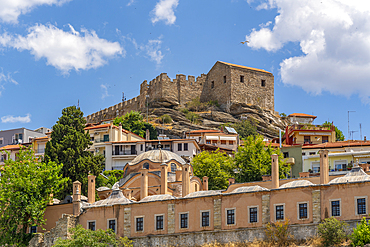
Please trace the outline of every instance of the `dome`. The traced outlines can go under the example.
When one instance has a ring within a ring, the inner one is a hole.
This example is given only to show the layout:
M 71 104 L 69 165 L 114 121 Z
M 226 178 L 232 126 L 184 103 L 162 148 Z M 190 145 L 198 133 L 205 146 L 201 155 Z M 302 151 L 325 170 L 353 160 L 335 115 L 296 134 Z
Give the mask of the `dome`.
M 217 190 L 210 190 L 208 191 L 199 191 L 191 193 L 185 196 L 185 198 L 201 197 L 204 196 L 217 195 L 221 194 L 221 191 Z
M 89 207 L 105 206 L 119 204 L 127 204 L 133 202 L 125 197 L 120 189 L 114 189 L 108 198 L 103 200 L 98 201 L 90 205 Z
M 156 195 L 148 196 L 146 197 L 141 200 L 140 201 L 140 202 L 144 202 L 159 201 L 166 200 L 175 199 L 177 198 L 173 196 L 168 194 L 159 194 L 161 195 Z
M 297 181 L 293 181 L 282 185 L 278 188 L 289 188 L 302 187 L 314 185 L 314 184 L 307 180 L 295 180 Z
M 237 188 L 230 192 L 231 193 L 236 193 L 253 192 L 261 191 L 265 191 L 269 190 L 265 188 L 258 185 L 254 185 L 256 186 L 245 186 Z
M 350 171 L 344 176 L 336 178 L 330 181 L 329 184 L 345 183 L 350 182 L 357 182 L 366 181 L 370 181 L 370 176 L 365 173 L 362 168 L 358 166 L 354 166 L 351 171 Z
M 97 191 L 98 191 L 101 192 L 99 191 L 112 190 L 110 188 L 103 186 L 98 188 L 97 187 Z
M 154 163 L 170 163 L 168 162 L 174 160 L 183 165 L 187 164 L 186 163 L 180 156 L 172 152 L 164 150 L 158 149 L 160 150 L 153 150 L 145 152 L 139 155 L 133 160 L 129 163 L 130 166 L 135 165 L 139 163 L 144 160 L 148 160 Z

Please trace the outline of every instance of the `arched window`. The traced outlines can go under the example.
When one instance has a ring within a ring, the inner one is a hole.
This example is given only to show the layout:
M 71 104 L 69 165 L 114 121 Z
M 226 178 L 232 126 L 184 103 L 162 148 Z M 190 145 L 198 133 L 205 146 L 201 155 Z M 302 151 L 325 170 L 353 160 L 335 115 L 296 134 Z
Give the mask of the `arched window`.
M 143 166 L 143 168 L 148 169 L 149 169 L 149 163 L 144 163 Z
M 177 167 L 175 163 L 171 163 L 171 172 L 174 172 L 172 173 L 176 172 L 177 168 Z

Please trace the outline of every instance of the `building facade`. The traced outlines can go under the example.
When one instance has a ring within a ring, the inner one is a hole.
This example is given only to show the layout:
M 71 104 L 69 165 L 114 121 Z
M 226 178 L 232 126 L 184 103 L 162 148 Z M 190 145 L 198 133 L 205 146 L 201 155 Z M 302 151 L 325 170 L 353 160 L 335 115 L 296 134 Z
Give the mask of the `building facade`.
M 0 147 L 2 147 L 8 145 L 12 145 L 32 142 L 33 139 L 39 137 L 43 137 L 46 135 L 45 134 L 35 131 L 24 128 L 18 128 L 16 129 L 4 130 L 0 131 Z

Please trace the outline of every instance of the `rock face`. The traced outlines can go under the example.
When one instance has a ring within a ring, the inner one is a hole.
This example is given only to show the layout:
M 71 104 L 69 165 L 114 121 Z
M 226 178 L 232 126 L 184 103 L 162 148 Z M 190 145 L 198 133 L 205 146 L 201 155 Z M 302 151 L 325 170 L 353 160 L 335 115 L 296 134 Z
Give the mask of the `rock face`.
M 185 133 L 194 130 L 199 130 L 218 129 L 222 124 L 229 123 L 236 123 L 244 119 L 252 119 L 256 124 L 258 133 L 269 139 L 278 137 L 280 128 L 283 132 L 289 123 L 287 119 L 282 118 L 274 113 L 273 111 L 261 109 L 259 106 L 253 105 L 249 105 L 241 103 L 230 105 L 230 109 L 226 112 L 221 109 L 214 107 L 205 112 L 195 113 L 200 117 L 199 118 L 196 124 L 187 119 L 185 114 L 171 105 L 171 108 L 162 107 L 149 109 L 150 118 L 158 118 L 165 114 L 169 115 L 172 118 L 173 122 L 171 126 L 164 126 L 160 125 L 155 127 L 159 134 L 165 134 L 171 138 L 183 138 Z

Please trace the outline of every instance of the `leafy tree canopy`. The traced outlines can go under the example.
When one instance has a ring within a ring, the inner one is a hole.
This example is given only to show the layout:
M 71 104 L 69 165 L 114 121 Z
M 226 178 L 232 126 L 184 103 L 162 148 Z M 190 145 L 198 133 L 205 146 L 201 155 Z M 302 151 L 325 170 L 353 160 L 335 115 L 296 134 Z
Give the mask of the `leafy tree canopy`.
M 254 136 L 258 135 L 257 131 L 256 120 L 252 119 L 248 119 L 232 124 L 231 127 L 232 127 L 236 130 L 242 140 L 248 137 L 249 136 Z
M 146 129 L 149 129 L 150 135 L 150 139 L 157 139 L 157 133 L 155 129 L 150 123 L 144 122 L 143 117 L 140 112 L 136 111 L 132 111 L 128 113 L 127 113 L 123 116 L 115 118 L 113 122 L 114 125 L 119 126 L 119 122 L 120 123 L 122 124 L 122 128 L 132 132 L 144 138 L 145 138 Z
M 27 246 L 31 235 L 26 232 L 32 226 L 42 226 L 45 222 L 43 217 L 47 205 L 51 199 L 50 195 L 58 193 L 67 182 L 68 178 L 62 178 L 61 173 L 62 165 L 52 162 L 42 163 L 36 158 L 31 148 L 19 150 L 16 162 L 10 159 L 6 160 L 4 165 L 1 170 L 0 183 L 0 245 Z
M 262 137 L 263 136 L 259 135 L 255 137 L 253 136 L 248 136 L 244 141 L 244 146 L 239 147 L 234 159 L 234 168 L 236 172 L 236 182 L 243 183 L 241 182 L 262 181 L 262 175 L 271 174 L 271 154 L 278 154 L 279 162 L 279 174 L 280 178 L 286 178 L 286 174 L 290 172 L 290 166 L 285 164 L 283 156 L 279 149 L 273 149 L 270 145 L 266 147 Z
M 232 177 L 233 164 L 232 158 L 227 155 L 217 151 L 210 152 L 204 151 L 199 154 L 193 158 L 192 163 L 194 175 L 200 177 L 206 176 L 209 178 L 208 185 L 210 190 L 215 190 L 226 189 L 228 186 L 228 178 Z
M 344 141 L 345 137 L 342 131 L 340 130 L 335 126 L 336 140 L 337 141 Z M 332 123 L 327 121 L 322 125 L 332 126 Z
M 95 176 L 102 172 L 104 165 L 104 157 L 101 155 L 94 156 L 93 154 L 85 150 L 92 144 L 89 135 L 84 129 L 86 121 L 83 117 L 83 112 L 75 106 L 71 106 L 62 110 L 62 115 L 52 129 L 51 140 L 46 144 L 45 155 L 45 162 L 53 161 L 59 164 L 63 164 L 61 172 L 64 178 L 69 178 L 68 185 L 56 196 L 62 199 L 72 191 L 72 183 L 77 180 L 82 183 L 82 193 L 86 195 L 87 193 L 87 177 L 89 172 L 95 175 Z
M 124 238 L 116 236 L 113 230 L 109 229 L 105 231 L 101 229 L 94 231 L 88 229 L 84 229 L 81 225 L 77 225 L 77 227 L 71 229 L 70 231 L 72 234 L 71 238 L 63 240 L 62 239 L 58 239 L 54 246 L 57 247 L 87 247 L 85 246 L 94 247 L 104 247 L 108 246 L 115 247 L 132 247 L 132 241 L 125 237 Z

